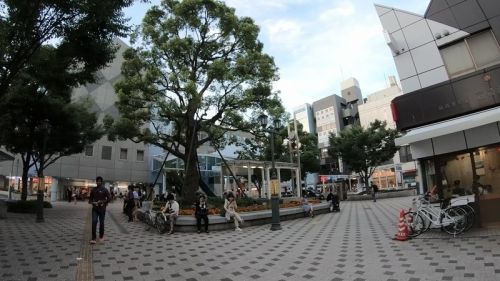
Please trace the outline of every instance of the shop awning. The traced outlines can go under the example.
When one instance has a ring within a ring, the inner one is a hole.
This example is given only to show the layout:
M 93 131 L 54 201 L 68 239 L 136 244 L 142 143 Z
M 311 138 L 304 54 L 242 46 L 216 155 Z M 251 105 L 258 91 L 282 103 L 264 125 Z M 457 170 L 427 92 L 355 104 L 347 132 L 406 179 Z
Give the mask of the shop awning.
M 396 145 L 406 145 L 420 141 L 441 136 L 450 134 L 469 129 L 500 121 L 500 107 L 496 107 L 491 109 L 467 115 L 426 126 L 414 129 L 409 131 L 403 136 L 395 140 Z

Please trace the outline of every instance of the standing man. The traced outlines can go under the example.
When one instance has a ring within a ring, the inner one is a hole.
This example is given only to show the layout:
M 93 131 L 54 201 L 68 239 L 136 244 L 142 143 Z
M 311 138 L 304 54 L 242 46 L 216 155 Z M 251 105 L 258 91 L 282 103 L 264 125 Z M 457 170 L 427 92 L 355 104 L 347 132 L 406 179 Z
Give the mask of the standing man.
M 372 181 L 371 184 L 372 192 L 372 196 L 373 202 L 376 202 L 376 194 L 378 191 L 379 190 L 377 185 Z
M 103 179 L 100 175 L 96 179 L 96 186 L 91 190 L 89 198 L 89 204 L 92 204 L 92 240 L 90 240 L 90 244 L 96 244 L 96 235 L 97 221 L 99 220 L 100 225 L 99 228 L 99 235 L 100 241 L 104 241 L 104 222 L 107 204 L 111 200 L 111 196 L 109 192 L 103 185 Z

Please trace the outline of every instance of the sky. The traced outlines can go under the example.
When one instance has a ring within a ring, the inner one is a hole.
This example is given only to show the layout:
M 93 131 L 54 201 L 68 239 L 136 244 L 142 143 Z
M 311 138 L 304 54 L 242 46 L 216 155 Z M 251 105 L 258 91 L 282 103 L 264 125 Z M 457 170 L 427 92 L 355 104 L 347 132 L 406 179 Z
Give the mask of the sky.
M 264 52 L 274 57 L 275 63 L 278 67 L 280 79 L 274 85 L 274 90 L 281 92 L 280 96 L 287 111 L 291 112 L 295 107 L 318 100 L 332 94 L 340 94 L 340 81 L 354 76 L 359 82 L 362 93 L 366 96 L 387 87 L 387 76 L 391 75 L 398 76 L 390 50 L 385 43 L 381 25 L 373 3 L 380 4 L 423 15 L 430 0 L 230 0 L 225 0 L 227 5 L 234 8 L 237 16 L 250 16 L 260 28 L 259 40 L 264 43 Z M 126 10 L 126 15 L 131 18 L 131 24 L 139 24 L 148 8 L 160 0 L 153 0 L 150 4 L 138 3 Z

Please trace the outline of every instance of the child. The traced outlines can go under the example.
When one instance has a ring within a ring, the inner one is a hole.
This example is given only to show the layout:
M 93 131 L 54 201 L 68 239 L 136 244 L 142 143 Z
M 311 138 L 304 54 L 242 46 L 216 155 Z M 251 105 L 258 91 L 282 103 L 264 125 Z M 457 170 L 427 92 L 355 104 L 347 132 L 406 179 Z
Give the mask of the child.
M 313 207 L 311 203 L 308 202 L 307 198 L 304 197 L 302 202 L 302 206 L 304 213 L 312 218 L 313 217 L 314 217 L 313 211 Z

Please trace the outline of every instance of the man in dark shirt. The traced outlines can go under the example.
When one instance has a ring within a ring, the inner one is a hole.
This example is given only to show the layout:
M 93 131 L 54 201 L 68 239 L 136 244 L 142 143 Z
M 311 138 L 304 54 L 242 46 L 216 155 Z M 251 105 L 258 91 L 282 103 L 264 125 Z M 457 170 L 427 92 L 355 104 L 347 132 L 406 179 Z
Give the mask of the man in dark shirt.
M 199 199 L 195 204 L 195 215 L 197 222 L 197 229 L 199 234 L 201 231 L 201 221 L 203 218 L 206 233 L 209 233 L 208 228 L 209 221 L 208 216 L 208 206 L 207 204 L 205 195 L 201 194 L 203 195 L 200 195 Z
M 96 235 L 97 221 L 99 220 L 100 225 L 99 228 L 99 233 L 100 241 L 104 241 L 104 222 L 107 204 L 111 200 L 111 196 L 109 192 L 103 185 L 103 178 L 99 176 L 96 179 L 96 186 L 91 190 L 89 198 L 89 204 L 92 204 L 92 240 L 90 240 L 90 244 L 96 244 Z

